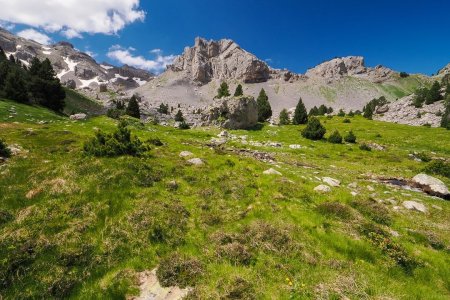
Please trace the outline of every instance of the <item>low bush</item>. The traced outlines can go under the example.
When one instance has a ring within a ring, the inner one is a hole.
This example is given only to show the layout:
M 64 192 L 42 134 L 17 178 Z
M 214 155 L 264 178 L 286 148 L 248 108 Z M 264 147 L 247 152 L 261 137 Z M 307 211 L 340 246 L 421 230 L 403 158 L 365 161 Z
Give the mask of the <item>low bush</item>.
M 218 257 L 225 258 L 233 265 L 248 265 L 252 264 L 255 260 L 252 254 L 246 246 L 236 241 L 234 242 L 219 246 L 216 252 Z
M 85 143 L 83 149 L 85 154 L 100 157 L 112 157 L 125 155 L 136 156 L 140 156 L 150 149 L 145 145 L 136 137 L 132 138 L 130 130 L 127 127 L 124 121 L 119 122 L 117 130 L 112 134 L 105 133 L 101 131 L 96 131 L 95 137 Z
M 219 299 L 230 300 L 234 299 L 247 300 L 253 300 L 257 299 L 256 292 L 256 291 L 252 283 L 246 280 L 241 277 L 238 277 L 234 278 L 232 283 L 226 288 L 227 294 L 223 297 Z
M 431 162 L 422 170 L 426 173 L 443 176 L 449 178 L 450 178 L 450 163 L 442 161 L 443 160 L 435 160 Z
M 356 143 L 356 137 L 351 130 L 344 138 L 345 142 L 350 143 Z
M 302 136 L 308 139 L 313 140 L 321 140 L 325 134 L 326 130 L 317 118 L 313 117 L 311 118 L 310 118 L 306 127 L 302 132 Z
M 3 139 L 0 138 L 0 157 L 2 157 L 7 158 L 11 156 L 11 152 L 6 143 Z
M 415 157 L 419 159 L 424 162 L 430 162 L 432 160 L 430 156 L 426 153 L 424 152 L 420 152 L 416 154 L 415 153 Z
M 179 128 L 180 129 L 185 130 L 190 129 L 190 127 L 184 120 L 180 123 Z
M 371 151 L 371 147 L 365 143 L 362 143 L 359 148 L 361 149 L 359 150 L 367 151 Z
M 343 123 L 348 123 L 346 124 L 351 123 L 351 120 L 347 118 L 343 120 Z
M 330 136 L 328 139 L 329 142 L 335 144 L 341 144 L 342 142 L 342 137 L 338 131 L 336 129 Z
M 347 206 L 338 202 L 324 202 L 317 206 L 317 210 L 323 215 L 335 217 L 346 220 L 350 219 L 352 215 L 351 209 Z
M 204 267 L 202 263 L 196 259 L 182 255 L 178 253 L 173 253 L 162 260 L 159 265 L 158 269 L 156 274 L 162 287 L 177 286 L 181 288 L 186 288 L 186 287 L 195 285 L 195 284 L 204 273 Z
M 377 223 L 387 225 L 391 224 L 392 220 L 388 209 L 374 200 L 370 199 L 363 201 L 353 201 L 351 204 L 354 208 L 361 212 L 361 213 Z

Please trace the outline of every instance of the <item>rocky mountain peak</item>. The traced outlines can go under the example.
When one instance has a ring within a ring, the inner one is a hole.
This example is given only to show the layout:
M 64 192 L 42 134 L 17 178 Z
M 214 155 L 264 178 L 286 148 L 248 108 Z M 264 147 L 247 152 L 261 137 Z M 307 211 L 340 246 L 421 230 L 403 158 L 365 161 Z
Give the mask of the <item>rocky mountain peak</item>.
M 270 69 L 266 63 L 260 60 L 255 56 L 242 49 L 238 44 L 231 40 L 227 39 L 223 39 L 218 41 L 208 40 L 201 38 L 196 38 L 194 46 L 185 48 L 184 52 L 181 56 L 177 57 L 169 69 L 175 72 L 184 72 L 189 79 L 200 84 L 205 84 L 215 79 L 220 80 L 236 79 L 248 83 L 266 82 L 270 76 Z
M 445 67 L 438 71 L 438 75 L 443 75 L 450 74 L 450 64 L 446 65 Z
M 324 62 L 313 68 L 308 70 L 305 75 L 312 78 L 321 78 L 330 81 L 337 80 L 346 76 L 351 76 L 364 78 L 374 82 L 382 82 L 388 80 L 394 72 L 386 67 L 379 65 L 374 68 L 369 68 L 365 66 L 364 56 L 348 56 L 346 57 L 335 58 L 329 61 Z

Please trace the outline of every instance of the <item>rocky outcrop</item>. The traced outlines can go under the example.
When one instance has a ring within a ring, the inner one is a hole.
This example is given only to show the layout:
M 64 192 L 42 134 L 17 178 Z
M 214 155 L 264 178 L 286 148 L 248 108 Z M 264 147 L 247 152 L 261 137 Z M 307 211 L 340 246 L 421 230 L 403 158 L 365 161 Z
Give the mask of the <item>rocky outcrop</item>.
M 360 56 L 347 56 L 349 57 L 336 58 L 321 64 L 307 71 L 305 75 L 312 78 L 319 78 L 331 81 L 340 79 L 346 76 L 352 76 L 367 79 L 373 82 L 383 82 L 389 80 L 395 72 L 390 69 L 379 65 L 374 68 L 369 68 L 365 66 L 364 58 Z
M 438 75 L 443 75 L 450 74 L 450 62 L 449 64 L 445 66 L 445 67 L 438 71 Z
M 450 199 L 450 192 L 446 185 L 440 180 L 426 174 L 417 174 L 412 180 L 413 184 L 420 188 L 427 193 L 436 196 L 446 199 Z
M 428 125 L 432 127 L 439 127 L 442 119 L 442 114 L 445 110 L 444 101 L 439 101 L 429 105 L 424 105 L 421 108 L 417 108 L 413 105 L 413 101 L 416 95 L 411 95 L 406 97 L 405 97 L 398 100 L 376 108 L 374 117 L 373 118 L 377 120 L 408 125 L 417 126 L 421 126 Z
M 270 76 L 270 70 L 266 63 L 260 60 L 253 55 L 240 48 L 239 45 L 231 40 L 225 39 L 218 41 L 210 41 L 200 38 L 196 38 L 194 47 L 186 48 L 183 54 L 177 58 L 169 68 L 175 72 L 185 72 L 188 78 L 201 84 L 205 84 L 214 79 L 221 80 L 235 79 L 248 83 L 266 82 Z
M 247 129 L 256 125 L 258 117 L 257 106 L 255 99 L 250 96 L 243 96 L 239 97 L 232 97 L 226 98 L 215 104 L 205 111 L 202 115 L 202 120 L 205 125 L 218 125 L 227 129 Z

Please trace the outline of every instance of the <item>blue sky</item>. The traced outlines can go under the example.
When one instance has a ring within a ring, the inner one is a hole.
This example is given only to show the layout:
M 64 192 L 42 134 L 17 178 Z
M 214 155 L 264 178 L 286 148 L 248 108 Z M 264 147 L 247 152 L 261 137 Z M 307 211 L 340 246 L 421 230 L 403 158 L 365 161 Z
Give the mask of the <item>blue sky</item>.
M 430 74 L 436 71 L 450 62 L 450 1 L 439 0 L 419 1 L 361 1 L 352 0 L 334 1 L 326 0 L 304 1 L 279 1 L 235 0 L 221 1 L 193 0 L 189 1 L 171 0 L 158 1 L 116 0 L 111 2 L 119 3 L 131 2 L 135 11 L 145 12 L 145 16 L 131 16 L 116 34 L 104 34 L 101 29 L 91 32 L 85 28 L 79 28 L 79 34 L 64 34 L 68 36 L 82 36 L 69 39 L 79 50 L 95 52 L 97 61 L 107 61 L 118 64 L 118 60 L 126 61 L 125 55 L 141 59 L 130 61 L 140 63 L 149 68 L 159 68 L 175 55 L 181 54 L 185 46 L 192 45 L 196 36 L 212 39 L 229 38 L 234 40 L 245 49 L 262 59 L 267 59 L 270 66 L 277 68 L 286 68 L 296 72 L 303 73 L 309 68 L 337 56 L 360 55 L 366 57 L 366 64 L 370 66 L 381 64 L 399 71 Z M 60 30 L 53 32 L 37 22 L 7 19 L 17 25 L 11 30 L 17 33 L 27 28 L 32 27 L 49 36 L 53 41 L 68 40 Z M 122 55 L 106 55 L 115 49 L 120 49 Z M 25 4 L 31 0 L 14 0 Z M 11 0 L 0 0 L 0 5 L 9 2 Z M 60 24 L 66 28 L 72 28 L 70 24 Z M 149 63 L 159 59 L 160 65 Z M 162 51 L 149 53 L 155 49 Z

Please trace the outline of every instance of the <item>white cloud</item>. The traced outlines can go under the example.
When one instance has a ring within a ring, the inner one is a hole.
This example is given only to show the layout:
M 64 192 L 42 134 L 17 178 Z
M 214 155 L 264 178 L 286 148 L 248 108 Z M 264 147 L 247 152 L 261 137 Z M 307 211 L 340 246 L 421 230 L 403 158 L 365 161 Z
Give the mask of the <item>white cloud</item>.
M 124 64 L 138 68 L 144 69 L 155 73 L 159 73 L 165 69 L 168 65 L 172 63 L 176 56 L 172 55 L 164 56 L 161 50 L 157 51 L 149 51 L 154 55 L 154 59 L 148 59 L 142 56 L 136 55 L 132 53 L 136 49 L 129 47 L 131 48 L 124 48 L 119 45 L 115 45 L 110 48 L 107 56 L 112 59 Z
M 15 27 L 15 25 L 11 23 L 0 20 L 0 27 L 1 27 L 9 31 L 13 30 Z
M 51 44 L 52 41 L 50 37 L 36 30 L 32 29 L 26 29 L 17 33 L 17 35 L 26 39 L 34 40 L 35 41 L 39 43 L 44 45 L 48 45 Z
M 143 21 L 145 18 L 145 12 L 139 8 L 140 0 L 72 0 L 54 1 L 48 0 L 44 1 L 28 0 L 0 0 L 0 20 L 10 23 L 23 24 L 34 27 L 43 29 L 48 32 L 59 32 L 69 38 L 80 37 L 84 33 L 88 33 L 115 34 L 129 24 L 138 21 Z

